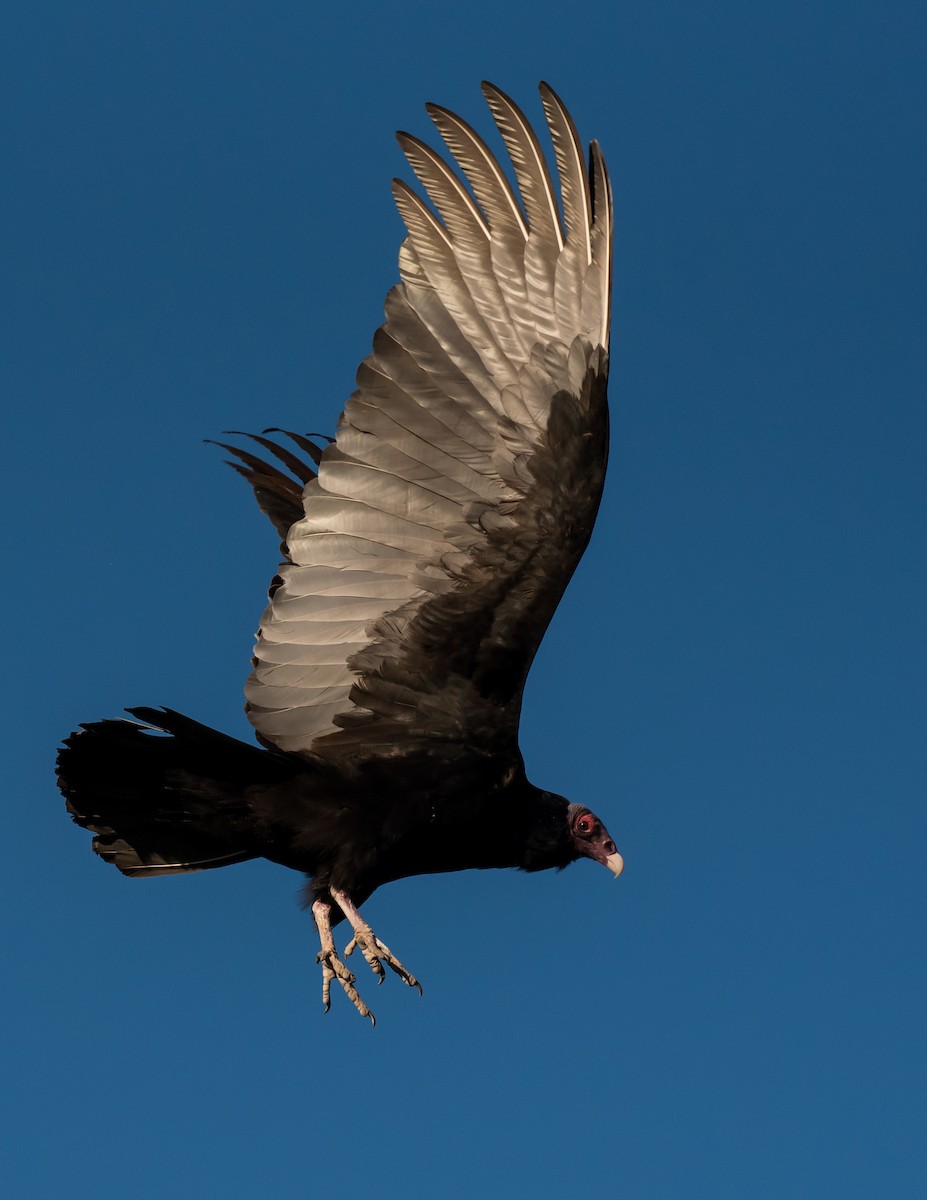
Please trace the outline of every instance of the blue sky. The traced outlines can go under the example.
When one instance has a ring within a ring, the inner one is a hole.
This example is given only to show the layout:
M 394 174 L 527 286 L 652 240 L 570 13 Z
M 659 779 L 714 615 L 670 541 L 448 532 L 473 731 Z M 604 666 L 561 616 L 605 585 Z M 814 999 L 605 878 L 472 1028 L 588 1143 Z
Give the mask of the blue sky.
M 5 5 L 2 22 L 3 339 L 6 686 L 5 991 L 5 1156 L 12 1196 L 299 1197 L 336 1186 L 397 1196 L 854 1197 L 923 1195 L 925 1171 L 925 515 L 925 11 L 919 3 L 615 3 L 448 6 L 358 1 L 340 13 L 304 3 L 33 1 Z M 539 118 L 535 82 L 548 78 L 568 103 L 584 137 L 601 140 L 617 200 L 612 469 L 596 535 L 537 660 L 525 705 L 522 745 L 532 779 L 600 810 L 628 861 L 620 881 L 584 864 L 558 875 L 477 874 L 402 881 L 369 902 L 369 919 L 425 984 L 422 1001 L 391 979 L 375 996 L 376 1032 L 340 999 L 322 1016 L 310 920 L 295 904 L 299 877 L 265 864 L 133 884 L 92 857 L 87 836 L 69 824 L 51 778 L 55 745 L 73 726 L 135 704 L 166 704 L 246 738 L 241 694 L 253 632 L 277 558 L 276 540 L 246 489 L 202 440 L 229 428 L 331 430 L 381 316 L 401 234 L 388 183 L 405 169 L 393 129 L 430 136 L 423 101 L 434 99 L 490 130 L 478 83 L 493 79 Z

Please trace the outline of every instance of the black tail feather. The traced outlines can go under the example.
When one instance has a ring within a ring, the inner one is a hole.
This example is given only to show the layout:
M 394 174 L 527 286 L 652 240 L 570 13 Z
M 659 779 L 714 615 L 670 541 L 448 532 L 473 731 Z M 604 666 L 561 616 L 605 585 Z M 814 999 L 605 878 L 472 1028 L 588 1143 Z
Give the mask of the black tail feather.
M 105 720 L 82 726 L 66 739 L 57 761 L 58 782 L 74 821 L 94 833 L 93 850 L 128 876 L 173 874 L 221 866 L 262 855 L 262 839 L 247 802 L 247 787 L 257 783 L 272 783 L 291 777 L 294 768 L 282 756 L 239 741 L 168 709 L 137 708 L 128 710 L 142 724 L 125 720 Z

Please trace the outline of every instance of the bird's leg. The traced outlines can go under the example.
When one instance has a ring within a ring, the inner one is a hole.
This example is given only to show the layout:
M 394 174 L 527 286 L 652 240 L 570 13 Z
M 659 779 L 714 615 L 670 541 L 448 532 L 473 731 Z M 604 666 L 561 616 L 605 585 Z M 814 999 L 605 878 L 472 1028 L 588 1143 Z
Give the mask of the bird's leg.
M 312 905 L 312 912 L 319 934 L 321 946 L 317 959 L 322 968 L 322 995 L 324 1011 L 328 1012 L 330 1008 L 330 991 L 332 979 L 337 979 L 348 997 L 363 1017 L 368 1017 L 375 1026 L 375 1017 L 366 1006 L 354 986 L 356 978 L 340 959 L 335 949 L 330 920 L 331 905 L 318 898 Z
M 381 985 L 385 977 L 384 962 L 409 986 L 416 988 L 422 995 L 422 988 L 420 983 L 376 936 L 346 893 L 330 887 L 330 893 L 352 928 L 354 936 L 345 948 L 345 957 L 349 957 L 358 946 Z

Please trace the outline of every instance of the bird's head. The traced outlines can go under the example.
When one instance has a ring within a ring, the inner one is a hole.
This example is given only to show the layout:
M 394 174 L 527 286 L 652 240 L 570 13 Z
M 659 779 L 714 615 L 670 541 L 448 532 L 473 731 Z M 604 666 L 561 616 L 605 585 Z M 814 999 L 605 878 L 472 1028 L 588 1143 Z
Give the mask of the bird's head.
M 617 877 L 623 870 L 624 862 L 607 830 L 599 818 L 586 807 L 576 804 L 570 804 L 567 813 L 570 837 L 577 855 L 588 857 L 605 866 Z
M 519 867 L 528 871 L 563 868 L 583 857 L 590 858 L 608 868 L 616 877 L 622 872 L 624 863 L 609 833 L 599 818 L 585 806 L 570 802 L 558 794 L 539 790 L 528 785 L 529 790 L 526 811 L 526 828 L 516 837 L 521 848 Z

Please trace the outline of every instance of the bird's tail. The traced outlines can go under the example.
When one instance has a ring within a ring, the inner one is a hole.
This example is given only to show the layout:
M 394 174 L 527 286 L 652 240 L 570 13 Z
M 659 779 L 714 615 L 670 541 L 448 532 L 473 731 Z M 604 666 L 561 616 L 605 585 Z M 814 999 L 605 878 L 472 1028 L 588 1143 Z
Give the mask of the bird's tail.
M 221 866 L 262 855 L 262 839 L 247 802 L 248 786 L 276 782 L 292 776 L 292 767 L 280 756 L 231 738 L 170 710 L 138 708 L 127 710 L 140 721 L 107 720 L 85 725 L 66 739 L 57 761 L 58 782 L 74 821 L 94 833 L 93 850 L 129 876 L 173 874 Z

